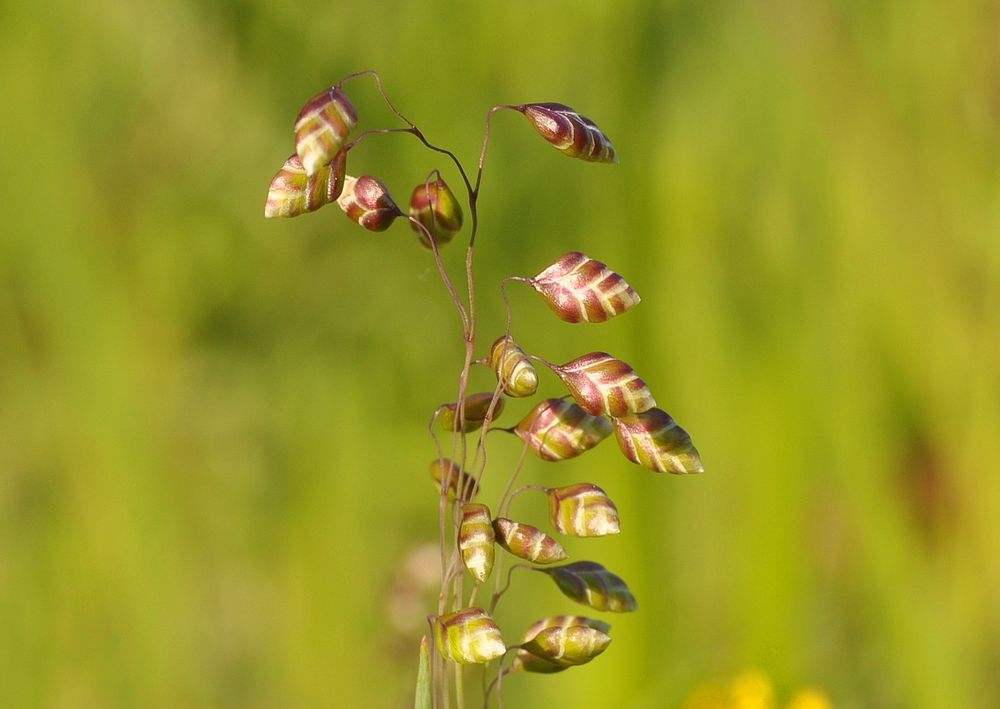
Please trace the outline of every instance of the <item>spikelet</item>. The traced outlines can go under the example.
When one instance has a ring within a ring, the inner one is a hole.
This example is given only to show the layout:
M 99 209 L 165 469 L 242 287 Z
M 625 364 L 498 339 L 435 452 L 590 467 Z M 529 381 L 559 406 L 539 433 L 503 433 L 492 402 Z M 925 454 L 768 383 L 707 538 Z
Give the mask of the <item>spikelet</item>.
M 603 322 L 628 310 L 640 302 L 640 296 L 622 277 L 604 264 L 579 252 L 568 252 L 533 278 L 527 281 L 545 300 L 558 317 L 570 323 L 589 322 Z
M 535 527 L 499 516 L 493 523 L 497 543 L 507 551 L 523 559 L 541 564 L 554 563 L 568 558 L 566 552 L 556 540 Z
M 510 337 L 502 336 L 492 344 L 489 359 L 489 364 L 494 370 L 505 394 L 514 397 L 525 397 L 533 395 L 537 391 L 538 381 L 537 373 L 531 361 L 520 347 Z
M 325 205 L 335 201 L 341 193 L 344 185 L 346 164 L 346 153 L 342 152 L 337 155 L 331 164 L 320 167 L 312 176 L 307 175 L 298 156 L 294 154 L 287 159 L 282 167 L 275 175 L 270 185 L 265 208 L 265 218 L 282 217 L 293 217 L 305 213 L 314 211 Z
M 704 469 L 700 456 L 687 432 L 677 424 L 671 416 L 661 409 L 653 408 L 646 412 L 614 420 L 616 437 L 623 454 L 631 461 L 654 471 L 678 474 L 701 473 Z
M 609 420 L 603 417 L 591 416 L 574 403 L 555 398 L 542 401 L 515 427 L 514 433 L 524 441 L 530 450 L 543 460 L 557 462 L 578 456 L 595 446 L 611 434 L 613 427 Z
M 356 111 L 346 95 L 338 88 L 332 87 L 315 96 L 304 105 L 297 118 L 294 129 L 295 133 L 296 152 L 307 175 L 312 175 L 318 172 L 320 168 L 332 162 L 343 146 L 350 132 L 357 123 Z
M 617 509 L 613 502 L 600 487 L 591 483 L 579 483 L 563 487 L 545 489 L 549 499 L 550 518 L 555 529 L 562 534 L 583 537 L 602 536 L 620 533 L 620 523 Z
M 566 627 L 552 627 L 541 631 L 530 641 L 523 645 L 523 649 L 536 656 L 561 666 L 568 667 L 586 664 L 603 652 L 611 642 L 610 636 L 600 630 L 582 625 Z
M 501 656 L 507 651 L 499 628 L 494 621 L 482 608 L 469 608 L 440 616 L 434 620 L 435 639 L 438 650 L 442 657 L 461 664 L 486 663 Z
M 616 163 L 617 159 L 614 147 L 605 133 L 590 119 L 581 115 L 570 107 L 560 103 L 530 103 L 517 108 L 525 115 L 542 137 L 568 156 L 594 162 Z
M 477 503 L 466 503 L 463 507 L 463 515 L 458 534 L 458 543 L 465 568 L 481 583 L 487 580 L 492 570 L 495 556 L 495 535 L 491 520 L 490 510 L 486 505 Z
M 460 204 L 444 180 L 440 176 L 436 180 L 420 184 L 415 187 L 410 200 L 409 214 L 427 229 L 438 246 L 448 243 L 462 227 L 463 216 Z M 417 232 L 419 240 L 424 247 L 430 249 L 432 246 L 426 234 L 411 222 L 411 227 Z
M 370 231 L 377 232 L 385 231 L 402 212 L 393 200 L 386 186 L 379 179 L 369 176 L 354 177 L 347 174 L 342 192 L 337 202 L 348 218 Z
M 562 615 L 546 618 L 536 622 L 526 632 L 522 644 L 517 650 L 508 672 L 529 672 L 549 674 L 562 671 L 575 664 L 583 664 L 599 654 L 611 640 L 607 635 L 610 630 L 610 625 L 601 621 L 581 616 Z M 574 628 L 581 628 L 594 631 L 601 635 L 593 635 L 570 630 Z M 588 646 L 596 650 L 603 642 L 603 647 L 590 655 L 586 650 Z M 552 631 L 556 632 L 540 638 L 539 642 L 535 642 L 535 638 Z M 529 652 L 529 647 L 539 653 Z M 605 643 L 601 637 L 608 638 Z
M 557 567 L 536 569 L 537 571 L 548 574 L 566 596 L 580 603 L 600 611 L 611 612 L 631 612 L 636 610 L 639 605 L 623 579 L 609 571 L 603 565 L 590 561 L 580 561 Z
M 464 413 L 464 420 L 461 427 L 461 431 L 467 433 L 477 430 L 484 424 L 493 396 L 493 392 L 482 392 L 467 396 L 465 400 Z M 442 406 L 440 410 L 439 423 L 444 430 L 453 432 L 458 430 L 459 424 L 457 413 L 458 409 L 457 403 L 450 403 Z M 497 401 L 492 414 L 493 419 L 497 418 L 503 410 L 504 401 L 501 397 Z
M 471 499 L 475 497 L 478 491 L 478 486 L 470 474 L 461 470 L 450 458 L 434 459 L 430 465 L 430 475 L 436 481 L 439 492 L 447 479 L 449 499 L 456 499 L 461 492 L 462 499 Z
M 594 416 L 602 415 L 617 417 L 643 412 L 657 405 L 654 398 L 646 384 L 628 364 L 603 352 L 593 352 L 553 369 L 569 390 L 579 405 L 588 413 Z

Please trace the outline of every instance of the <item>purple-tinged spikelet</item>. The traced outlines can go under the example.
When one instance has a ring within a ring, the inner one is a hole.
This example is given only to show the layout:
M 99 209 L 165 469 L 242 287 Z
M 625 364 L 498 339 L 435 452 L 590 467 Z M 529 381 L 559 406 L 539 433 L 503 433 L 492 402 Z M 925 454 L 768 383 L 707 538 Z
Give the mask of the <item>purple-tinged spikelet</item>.
M 346 175 L 343 190 L 337 202 L 348 218 L 371 231 L 378 232 L 385 231 L 402 212 L 393 200 L 386 186 L 379 179 L 369 176 L 355 177 Z
M 438 246 L 448 243 L 461 229 L 463 222 L 463 216 L 460 204 L 444 180 L 439 177 L 428 183 L 421 183 L 415 187 L 410 200 L 409 214 L 427 229 Z M 430 249 L 432 246 L 426 234 L 416 226 L 411 223 L 412 228 L 417 232 L 419 240 L 424 247 Z
M 294 154 L 287 159 L 282 167 L 275 175 L 270 185 L 265 208 L 265 218 L 282 217 L 293 217 L 305 213 L 314 211 L 325 205 L 335 201 L 341 193 L 344 185 L 346 164 L 346 153 L 339 153 L 332 163 L 321 167 L 311 175 L 307 175 L 298 156 Z
M 466 503 L 463 507 L 463 515 L 458 534 L 458 544 L 465 567 L 476 580 L 482 583 L 487 580 L 493 568 L 495 556 L 495 535 L 491 520 L 490 510 L 486 505 L 477 503 Z
M 556 540 L 535 527 L 527 524 L 521 523 L 502 517 L 497 517 L 493 523 L 497 543 L 507 551 L 523 559 L 541 564 L 554 563 L 568 558 L 566 552 Z
M 677 474 L 702 473 L 704 469 L 700 456 L 687 432 L 677 424 L 671 416 L 661 409 L 654 408 L 645 412 L 614 420 L 616 438 L 625 457 L 637 464 L 658 472 L 667 472 Z
M 306 174 L 313 175 L 321 168 L 330 163 L 342 148 L 350 132 L 357 123 L 356 111 L 347 96 L 337 88 L 333 87 L 325 90 L 308 101 L 300 111 L 295 124 L 295 134 L 296 150 Z
M 580 561 L 557 567 L 536 569 L 537 571 L 548 574 L 567 597 L 597 610 L 608 612 L 631 612 L 637 610 L 638 603 L 623 579 L 609 571 L 603 565 L 590 561 Z
M 589 537 L 616 534 L 620 532 L 620 524 L 617 508 L 613 502 L 600 487 L 591 483 L 579 483 L 572 485 L 546 490 L 549 500 L 550 518 L 555 529 L 563 534 L 582 537 Z
M 438 617 L 434 621 L 436 646 L 442 657 L 461 664 L 483 664 L 503 655 L 506 649 L 500 630 L 494 620 L 481 608 L 468 608 Z
M 591 416 L 575 403 L 553 398 L 541 402 L 514 428 L 514 433 L 526 443 L 531 451 L 544 460 L 554 462 L 561 461 L 578 456 L 595 446 L 611 434 L 613 427 L 609 420 L 600 416 Z
M 495 341 L 491 347 L 489 358 L 489 364 L 494 370 L 505 394 L 514 397 L 525 397 L 533 395 L 537 391 L 538 381 L 537 373 L 531 361 L 520 347 L 509 337 L 502 336 Z
M 640 302 L 640 297 L 621 275 L 613 271 L 603 263 L 578 252 L 569 252 L 552 264 L 529 281 L 533 288 L 544 297 L 547 303 L 560 318 L 570 323 L 589 322 L 603 322 L 626 311 Z
M 616 163 L 618 161 L 614 147 L 607 135 L 592 121 L 565 104 L 549 102 L 528 104 L 518 107 L 542 137 L 568 156 L 594 162 Z
M 554 368 L 555 373 L 560 377 L 580 406 L 588 413 L 595 416 L 602 415 L 617 417 L 643 412 L 655 406 L 656 402 L 649 388 L 628 364 L 603 352 L 594 352 Z

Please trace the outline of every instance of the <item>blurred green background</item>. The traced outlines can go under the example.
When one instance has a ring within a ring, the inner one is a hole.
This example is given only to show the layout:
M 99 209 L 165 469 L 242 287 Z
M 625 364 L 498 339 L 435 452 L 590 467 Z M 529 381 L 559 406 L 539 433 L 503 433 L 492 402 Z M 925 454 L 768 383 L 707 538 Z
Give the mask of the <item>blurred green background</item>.
M 561 100 L 596 120 L 616 142 L 620 166 L 591 165 L 559 156 L 515 113 L 498 114 L 481 201 L 481 348 L 502 332 L 503 315 L 495 285 L 504 274 L 530 275 L 567 250 L 579 249 L 623 272 L 644 298 L 628 316 L 592 328 L 558 323 L 530 291 L 513 289 L 514 333 L 526 348 L 559 363 L 591 350 L 607 350 L 632 363 L 700 447 L 708 472 L 688 478 L 656 475 L 624 461 L 611 441 L 572 463 L 528 462 L 524 482 L 597 482 L 619 503 L 623 535 L 566 543 L 573 557 L 598 559 L 630 581 L 641 612 L 612 619 L 614 644 L 595 664 L 555 676 L 511 676 L 504 689 L 508 707 L 679 707 L 695 687 L 752 668 L 770 676 L 780 703 L 800 686 L 820 686 L 838 707 L 1000 707 L 1000 376 L 1000 11 L 994 2 L 852 1 L 401 2 L 397 3 L 54 0 L 0 5 L 3 224 L 0 228 L 0 706 L 17 708 L 398 707 L 410 701 L 421 618 L 432 606 L 420 593 L 421 545 L 436 535 L 427 418 L 435 405 L 453 398 L 461 352 L 458 324 L 428 257 L 403 224 L 376 236 L 348 223 L 335 207 L 293 220 L 262 219 L 267 182 L 292 149 L 291 125 L 301 103 L 348 72 L 380 69 L 391 97 L 431 138 L 475 162 L 486 108 L 497 103 Z M 358 147 L 350 169 L 380 175 L 400 199 L 435 166 L 456 175 L 408 136 L 385 136 Z M 511 642 L 538 616 L 578 610 L 543 577 L 521 576 L 497 614 Z M 365 126 L 395 125 L 368 81 L 348 87 Z M 491 439 L 490 501 L 520 447 L 501 434 Z M 525 495 L 513 510 L 527 521 L 544 519 L 543 502 Z M 511 426 L 529 406 L 517 401 L 501 420 Z M 445 258 L 459 270 L 463 248 L 453 244 Z M 545 376 L 542 393 L 559 395 L 557 380 Z

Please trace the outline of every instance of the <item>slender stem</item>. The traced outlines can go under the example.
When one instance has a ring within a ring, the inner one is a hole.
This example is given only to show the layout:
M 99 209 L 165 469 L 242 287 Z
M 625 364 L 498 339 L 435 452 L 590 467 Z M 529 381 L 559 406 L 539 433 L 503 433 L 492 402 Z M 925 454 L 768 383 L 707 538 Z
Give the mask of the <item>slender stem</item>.
M 517 569 L 533 569 L 533 567 L 523 564 L 515 564 L 508 569 L 506 581 L 503 587 L 494 593 L 490 603 L 489 613 L 492 615 L 500 599 L 510 587 L 512 572 Z

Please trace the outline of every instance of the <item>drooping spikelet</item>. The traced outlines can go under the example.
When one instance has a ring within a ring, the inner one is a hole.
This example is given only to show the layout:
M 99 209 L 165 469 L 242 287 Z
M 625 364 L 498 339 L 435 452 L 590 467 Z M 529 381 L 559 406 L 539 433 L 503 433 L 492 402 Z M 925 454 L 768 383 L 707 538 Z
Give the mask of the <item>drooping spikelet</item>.
M 603 322 L 628 310 L 639 303 L 641 299 L 635 290 L 618 274 L 604 264 L 579 252 L 568 252 L 533 278 L 527 281 L 546 301 L 559 318 L 571 323 L 588 322 Z
M 614 420 L 616 438 L 623 453 L 630 461 L 658 472 L 667 472 L 677 474 L 702 473 L 704 469 L 700 456 L 687 432 L 677 424 L 671 416 L 661 409 L 654 408 L 645 412 L 620 418 Z
M 337 200 L 344 187 L 346 163 L 346 153 L 340 152 L 330 164 L 322 166 L 311 175 L 307 175 L 298 155 L 294 154 L 287 159 L 270 184 L 265 210 L 265 218 L 282 217 L 292 217 L 316 210 L 325 205 Z
M 469 395 L 465 398 L 463 421 L 459 422 L 458 417 L 458 407 L 457 403 L 446 404 L 441 407 L 438 421 L 445 431 L 461 431 L 467 433 L 477 430 L 483 426 L 494 396 L 493 392 L 482 392 Z M 498 418 L 503 409 L 505 401 L 501 398 L 496 401 L 492 414 L 492 419 Z
M 297 118 L 294 130 L 295 134 L 296 152 L 307 175 L 313 175 L 322 167 L 332 162 L 343 146 L 350 132 L 357 123 L 357 114 L 348 97 L 338 87 L 331 87 L 316 95 L 303 106 Z
M 495 555 L 495 535 L 491 520 L 490 510 L 486 505 L 478 503 L 466 503 L 463 507 L 463 515 L 458 534 L 458 543 L 465 568 L 481 583 L 487 580 L 493 568 Z
M 497 517 L 493 523 L 497 543 L 507 551 L 523 559 L 542 564 L 556 563 L 569 557 L 560 544 L 552 537 L 533 526 L 515 521 L 502 517 Z
M 584 537 L 601 536 L 620 533 L 620 526 L 618 512 L 613 502 L 600 487 L 591 483 L 580 483 L 546 490 L 549 500 L 550 518 L 556 530 L 563 534 Z
M 462 227 L 463 216 L 460 204 L 444 180 L 439 176 L 435 180 L 420 184 L 415 187 L 410 200 L 409 214 L 425 227 L 438 246 L 448 243 Z M 415 225 L 411 224 L 412 228 L 416 231 L 422 245 L 429 250 L 432 246 L 427 235 Z
M 590 561 L 580 561 L 557 567 L 536 569 L 537 571 L 548 574 L 567 597 L 600 611 L 613 612 L 631 612 L 636 610 L 639 605 L 623 579 L 609 571 L 603 565 Z
M 595 446 L 611 434 L 614 427 L 607 418 L 589 415 L 575 403 L 553 398 L 542 401 L 515 427 L 514 433 L 523 440 L 531 451 L 544 460 L 555 462 L 578 456 Z
M 500 630 L 494 620 L 481 608 L 469 608 L 437 617 L 434 621 L 436 645 L 440 654 L 445 658 L 461 664 L 475 663 L 479 664 L 486 663 L 504 654 L 506 649 Z
M 518 107 L 542 137 L 568 156 L 594 162 L 616 163 L 617 159 L 614 147 L 606 134 L 590 119 L 580 114 L 570 107 L 560 103 L 548 102 L 528 104 Z
M 646 383 L 638 376 L 630 365 L 603 352 L 593 352 L 553 369 L 569 390 L 579 405 L 588 413 L 594 416 L 602 415 L 617 417 L 643 412 L 655 406 L 656 402 Z
M 512 397 L 525 397 L 533 395 L 537 391 L 538 381 L 537 373 L 531 361 L 520 347 L 509 337 L 501 336 L 492 344 L 489 357 L 489 363 L 495 372 L 505 394 Z

